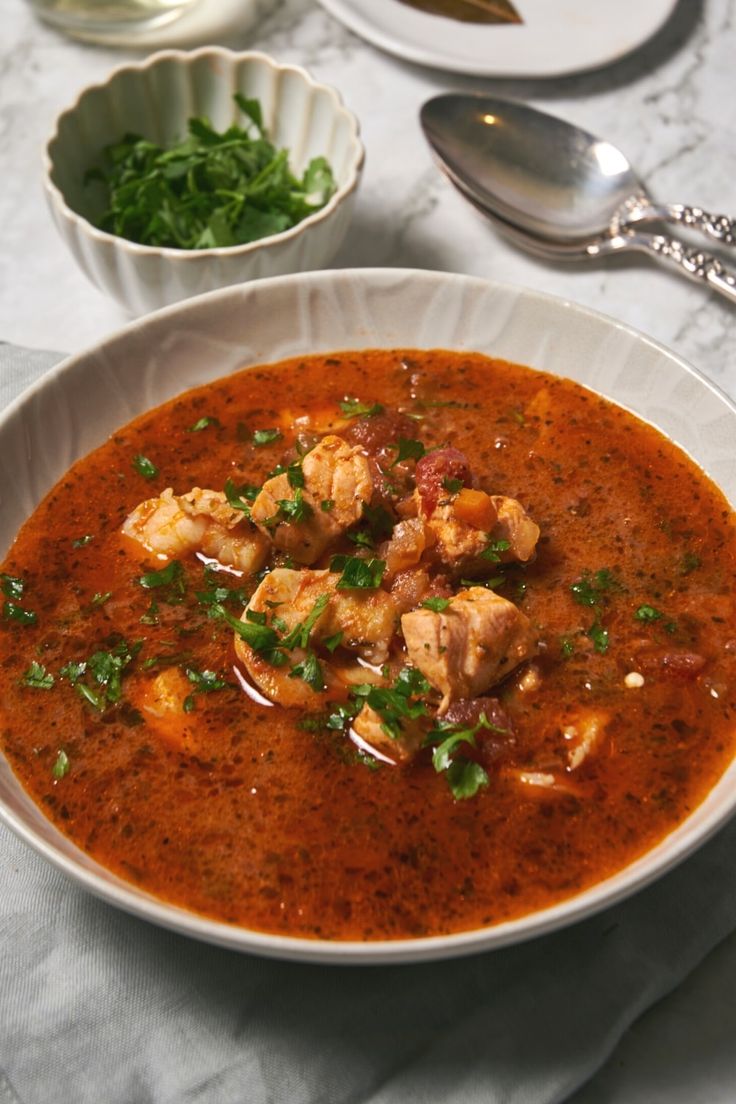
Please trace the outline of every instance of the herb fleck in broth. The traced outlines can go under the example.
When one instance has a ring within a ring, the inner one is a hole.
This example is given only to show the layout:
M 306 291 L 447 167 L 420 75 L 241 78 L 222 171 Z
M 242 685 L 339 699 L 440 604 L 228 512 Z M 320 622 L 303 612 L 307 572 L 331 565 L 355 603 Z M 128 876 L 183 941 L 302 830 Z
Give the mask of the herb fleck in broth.
M 464 930 L 512 918 L 564 899 L 619 869 L 661 839 L 699 803 L 733 757 L 736 647 L 733 590 L 736 544 L 731 513 L 721 495 L 688 459 L 654 430 L 569 381 L 477 355 L 435 351 L 372 351 L 307 358 L 247 371 L 184 395 L 136 420 L 71 469 L 24 526 L 2 569 L 2 724 L 4 749 L 19 779 L 57 825 L 96 859 L 146 890 L 203 914 L 259 930 L 330 939 L 401 938 Z M 382 609 L 392 592 L 434 626 L 456 610 L 458 596 L 479 593 L 506 599 L 528 622 L 535 647 L 500 682 L 436 715 L 442 694 L 408 658 L 399 635 L 358 689 L 331 694 L 329 683 L 354 646 L 349 625 L 327 625 L 334 594 Z M 268 477 L 281 487 L 262 529 L 271 575 L 218 571 L 211 555 L 155 560 L 121 532 L 137 505 L 171 487 L 182 497 L 193 487 L 220 490 L 227 509 L 249 526 Z M 488 494 L 518 499 L 541 533 L 529 561 L 514 560 L 502 539 L 488 539 L 477 559 L 452 571 L 430 547 L 429 588 L 396 594 L 395 545 L 401 499 L 416 486 L 425 512 L 452 509 L 483 531 Z M 312 497 L 308 457 L 326 434 L 370 455 L 375 496 L 364 513 L 305 569 L 288 550 L 270 551 L 273 534 L 340 524 L 340 490 Z M 306 570 L 336 577 L 328 602 L 316 592 L 298 620 L 268 596 L 241 621 L 252 595 Z M 418 729 L 423 742 L 395 766 L 348 738 L 358 712 L 372 702 L 388 740 Z M 244 693 L 242 654 L 308 706 L 268 706 Z

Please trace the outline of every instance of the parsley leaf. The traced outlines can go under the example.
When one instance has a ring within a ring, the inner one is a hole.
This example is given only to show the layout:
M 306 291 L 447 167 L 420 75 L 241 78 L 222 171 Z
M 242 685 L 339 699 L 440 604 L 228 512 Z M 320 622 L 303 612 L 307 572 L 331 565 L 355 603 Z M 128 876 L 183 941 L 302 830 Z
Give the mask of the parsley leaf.
M 161 570 L 149 572 L 139 577 L 138 582 L 141 587 L 148 590 L 163 587 L 168 587 L 167 600 L 172 601 L 179 601 L 186 592 L 186 582 L 182 565 L 179 561 L 173 560 Z
M 94 540 L 94 536 L 90 534 L 87 534 L 79 538 L 74 539 L 72 542 L 72 547 L 76 549 L 80 548 L 85 546 Z
M 287 657 L 281 648 L 278 635 L 273 627 L 256 623 L 251 620 L 242 620 L 232 614 L 221 604 L 216 604 L 212 607 L 227 623 L 260 657 L 273 666 L 283 666 L 287 661 Z
M 3 619 L 15 622 L 24 625 L 35 625 L 37 621 L 37 616 L 35 612 L 23 609 L 16 603 L 7 599 L 3 604 L 2 611 Z
M 307 648 L 311 632 L 319 618 L 326 608 L 329 602 L 329 594 L 323 594 L 316 599 L 310 612 L 305 619 L 294 627 L 281 641 L 281 646 L 290 651 L 297 646 L 303 649 Z
M 609 646 L 609 632 L 601 625 L 600 621 L 596 620 L 587 631 L 586 635 L 591 639 L 594 645 L 594 650 L 600 654 L 606 654 Z
M 663 616 L 662 612 L 650 605 L 645 604 L 638 607 L 634 614 L 635 619 L 647 623 L 654 622 L 660 620 Z
M 0 588 L 5 596 L 10 599 L 16 601 L 20 600 L 23 595 L 25 584 L 23 579 L 19 577 L 15 577 L 4 573 L 0 573 Z
M 195 422 L 192 426 L 188 427 L 187 431 L 193 433 L 202 431 L 211 426 L 219 428 L 221 424 L 218 418 L 213 416 L 203 416 Z
M 429 692 L 430 685 L 418 669 L 411 667 L 404 667 L 399 673 L 392 687 L 381 687 L 370 684 L 361 684 L 354 687 L 351 692 L 354 698 L 364 702 L 380 716 L 382 730 L 393 739 L 400 737 L 405 722 L 415 720 L 427 714 L 426 703 L 418 696 Z
M 302 489 L 298 486 L 295 490 L 293 499 L 276 500 L 278 508 L 277 520 L 281 519 L 292 522 L 299 523 L 306 520 L 314 514 L 312 506 L 304 499 Z
M 391 466 L 392 467 L 401 462 L 410 459 L 417 460 L 422 458 L 425 454 L 426 450 L 424 444 L 418 440 L 399 437 L 397 445 L 391 446 L 398 449 L 397 457 L 393 462 Z
M 250 506 L 260 492 L 260 487 L 248 484 L 243 484 L 237 487 L 232 480 L 228 478 L 224 485 L 224 492 L 229 505 L 233 508 L 241 511 L 248 517 L 250 517 Z
M 464 480 L 456 478 L 446 477 L 442 481 L 443 488 L 452 494 L 457 494 L 464 488 Z
M 488 775 L 484 768 L 473 759 L 462 753 L 464 744 L 475 751 L 477 747 L 477 733 L 484 729 L 500 734 L 506 734 L 506 730 L 490 722 L 485 713 L 481 713 L 476 725 L 464 728 L 441 722 L 429 734 L 425 742 L 438 745 L 433 750 L 432 760 L 435 771 L 444 774 L 453 795 L 458 800 L 474 796 L 479 789 L 487 785 L 489 781 Z
M 48 690 L 53 687 L 55 680 L 53 675 L 41 664 L 33 660 L 22 678 L 22 683 L 30 688 Z
M 493 563 L 498 563 L 501 559 L 501 553 L 507 551 L 511 546 L 509 541 L 505 539 L 498 539 L 500 540 L 490 542 L 488 546 L 480 553 L 480 558 L 488 560 Z
M 386 568 L 386 562 L 379 559 L 367 559 L 345 555 L 336 555 L 331 558 L 330 565 L 330 571 L 343 573 L 337 583 L 337 589 L 375 589 L 379 587 Z
M 66 752 L 61 748 L 58 753 L 57 758 L 52 768 L 51 773 L 55 780 L 61 780 L 68 772 L 70 768 L 70 761 Z
M 342 413 L 348 417 L 358 417 L 371 416 L 383 413 L 384 409 L 383 405 L 379 403 L 365 403 L 356 398 L 350 399 L 347 398 L 339 403 Z
M 244 126 L 233 123 L 220 133 L 205 117 L 190 117 L 186 136 L 162 146 L 132 133 L 105 149 L 103 165 L 90 168 L 83 179 L 101 181 L 106 191 L 106 208 L 98 224 L 103 230 L 146 245 L 187 249 L 219 248 L 240 244 L 285 231 L 325 205 L 336 188 L 333 174 L 325 157 L 313 157 L 300 179 L 293 174 L 287 149 L 276 149 L 265 130 L 259 101 L 236 93 L 232 97 L 245 118 Z
M 325 683 L 322 668 L 318 659 L 314 652 L 310 649 L 307 653 L 303 662 L 293 667 L 289 676 L 291 678 L 301 678 L 314 690 L 319 692 L 325 689 Z
M 263 447 L 276 441 L 282 438 L 282 434 L 280 430 L 276 428 L 268 429 L 257 429 L 253 432 L 252 439 L 252 444 L 256 447 Z
M 593 574 L 584 571 L 581 578 L 570 586 L 573 597 L 578 604 L 591 607 L 599 604 L 607 591 L 619 591 L 623 588 L 608 568 L 603 568 Z
M 228 686 L 227 680 L 220 677 L 213 671 L 207 669 L 200 671 L 190 668 L 186 668 L 185 673 L 190 682 L 194 684 L 198 692 L 203 693 L 210 693 L 224 688 Z
M 133 458 L 132 463 L 133 468 L 145 479 L 150 481 L 156 478 L 159 474 L 159 470 L 153 462 L 142 454 L 138 454 Z
M 438 597 L 431 597 L 424 600 L 421 604 L 422 608 L 428 609 L 434 612 L 443 612 L 450 604 L 449 599 Z

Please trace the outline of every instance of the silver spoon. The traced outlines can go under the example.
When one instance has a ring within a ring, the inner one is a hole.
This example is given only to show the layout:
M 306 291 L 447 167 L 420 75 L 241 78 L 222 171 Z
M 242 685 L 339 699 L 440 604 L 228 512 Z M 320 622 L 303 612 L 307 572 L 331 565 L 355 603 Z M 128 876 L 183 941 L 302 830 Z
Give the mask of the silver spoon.
M 736 243 L 736 224 L 731 220 L 682 205 L 657 205 L 651 200 L 623 154 L 616 147 L 564 121 L 520 103 L 489 96 L 451 93 L 433 98 L 422 106 L 420 118 L 424 133 L 441 166 L 460 191 L 520 246 L 548 259 L 582 260 L 624 250 L 645 251 L 736 301 L 736 280 L 717 259 L 657 231 L 645 233 L 649 222 L 664 221 L 685 224 L 724 244 Z

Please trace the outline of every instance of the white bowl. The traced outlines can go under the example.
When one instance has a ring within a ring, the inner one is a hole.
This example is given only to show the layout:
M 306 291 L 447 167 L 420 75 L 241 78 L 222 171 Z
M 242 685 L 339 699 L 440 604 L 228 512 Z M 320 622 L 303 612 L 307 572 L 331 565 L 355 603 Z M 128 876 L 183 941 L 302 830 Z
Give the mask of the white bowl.
M 8 548 L 19 526 L 74 460 L 92 450 L 125 421 L 184 390 L 243 367 L 311 353 L 378 347 L 472 349 L 569 377 L 626 406 L 678 442 L 720 486 L 732 503 L 736 502 L 736 406 L 692 368 L 660 346 L 616 322 L 565 301 L 464 276 L 427 272 L 373 269 L 335 271 L 277 278 L 214 293 L 148 317 L 50 372 L 0 417 L 0 485 L 5 489 L 0 524 L 0 552 Z M 22 838 L 86 888 L 118 906 L 160 924 L 213 943 L 268 956 L 345 964 L 419 961 L 471 953 L 514 943 L 577 921 L 633 893 L 678 863 L 716 831 L 736 809 L 736 760 L 698 808 L 663 841 L 619 873 L 558 904 L 497 926 L 440 937 L 374 942 L 331 942 L 264 934 L 210 920 L 165 903 L 124 882 L 82 853 L 41 814 L 0 757 L 0 816 Z
M 348 226 L 365 155 L 356 118 L 344 105 L 338 91 L 314 81 L 303 68 L 280 64 L 259 52 L 237 53 L 209 46 L 192 52 L 161 51 L 139 64 L 128 64 L 115 70 L 104 84 L 87 87 L 73 106 L 61 114 L 44 156 L 44 189 L 54 221 L 80 267 L 93 284 L 134 313 L 149 311 L 203 292 L 257 278 L 324 267 L 337 252 Z M 198 251 L 140 245 L 98 229 L 95 224 L 101 213 L 98 189 L 84 185 L 85 170 L 98 163 L 102 148 L 132 131 L 162 145 L 185 135 L 190 116 L 207 116 L 218 130 L 242 119 L 232 98 L 235 91 L 261 102 L 265 127 L 276 147 L 289 149 L 291 167 L 299 177 L 313 156 L 325 156 L 332 168 L 338 187 L 326 206 L 286 231 L 243 245 Z

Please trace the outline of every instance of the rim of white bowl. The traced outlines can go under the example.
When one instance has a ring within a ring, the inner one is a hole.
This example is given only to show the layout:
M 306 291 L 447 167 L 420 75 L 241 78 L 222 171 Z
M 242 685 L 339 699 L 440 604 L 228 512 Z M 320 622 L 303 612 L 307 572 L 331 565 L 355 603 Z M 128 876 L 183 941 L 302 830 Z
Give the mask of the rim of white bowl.
M 180 934 L 243 953 L 284 960 L 336 966 L 407 965 L 462 957 L 524 943 L 583 921 L 630 898 L 677 867 L 712 838 L 736 813 L 736 797 L 703 813 L 703 807 L 715 790 L 736 779 L 736 757 L 691 814 L 658 842 L 616 873 L 557 903 L 499 924 L 436 936 L 386 940 L 324 940 L 274 934 L 212 919 L 131 887 L 80 849 L 49 820 L 49 826 L 67 848 L 85 858 L 84 865 L 42 836 L 0 800 L 0 820 L 35 851 L 85 889 L 122 910 Z M 104 353 L 106 348 L 150 326 L 183 313 L 201 310 L 207 303 L 295 282 L 316 284 L 326 280 L 374 279 L 378 284 L 404 277 L 430 285 L 442 281 L 513 292 L 543 303 L 551 303 L 574 316 L 600 322 L 652 348 L 719 397 L 736 419 L 736 402 L 703 373 L 666 346 L 620 320 L 566 298 L 514 284 L 457 273 L 405 268 L 354 268 L 279 275 L 219 289 L 165 307 L 134 320 L 84 351 L 64 358 L 0 412 L 0 427 L 36 394 L 87 357 Z
M 72 223 L 95 240 L 143 256 L 160 256 L 170 258 L 239 257 L 288 241 L 326 219 L 357 187 L 365 160 L 365 152 L 358 118 L 347 106 L 337 88 L 314 79 L 306 69 L 298 65 L 279 62 L 263 51 L 236 51 L 216 46 L 204 46 L 193 50 L 169 49 L 157 51 L 140 62 L 127 62 L 115 67 L 104 81 L 89 84 L 81 89 L 73 103 L 57 115 L 53 132 L 43 150 L 43 184 L 52 202 L 67 221 Z M 324 206 L 286 230 L 243 244 L 205 249 L 184 249 L 175 247 L 145 245 L 101 229 L 69 206 L 62 191 L 51 177 L 55 164 L 53 147 L 60 139 L 59 131 L 62 120 L 74 114 L 87 96 L 106 89 L 124 74 L 147 71 L 167 60 L 187 65 L 205 56 L 218 57 L 229 64 L 251 60 L 275 71 L 298 74 L 312 89 L 327 93 L 333 101 L 336 112 L 348 121 L 353 152 L 347 181 L 339 186 Z

